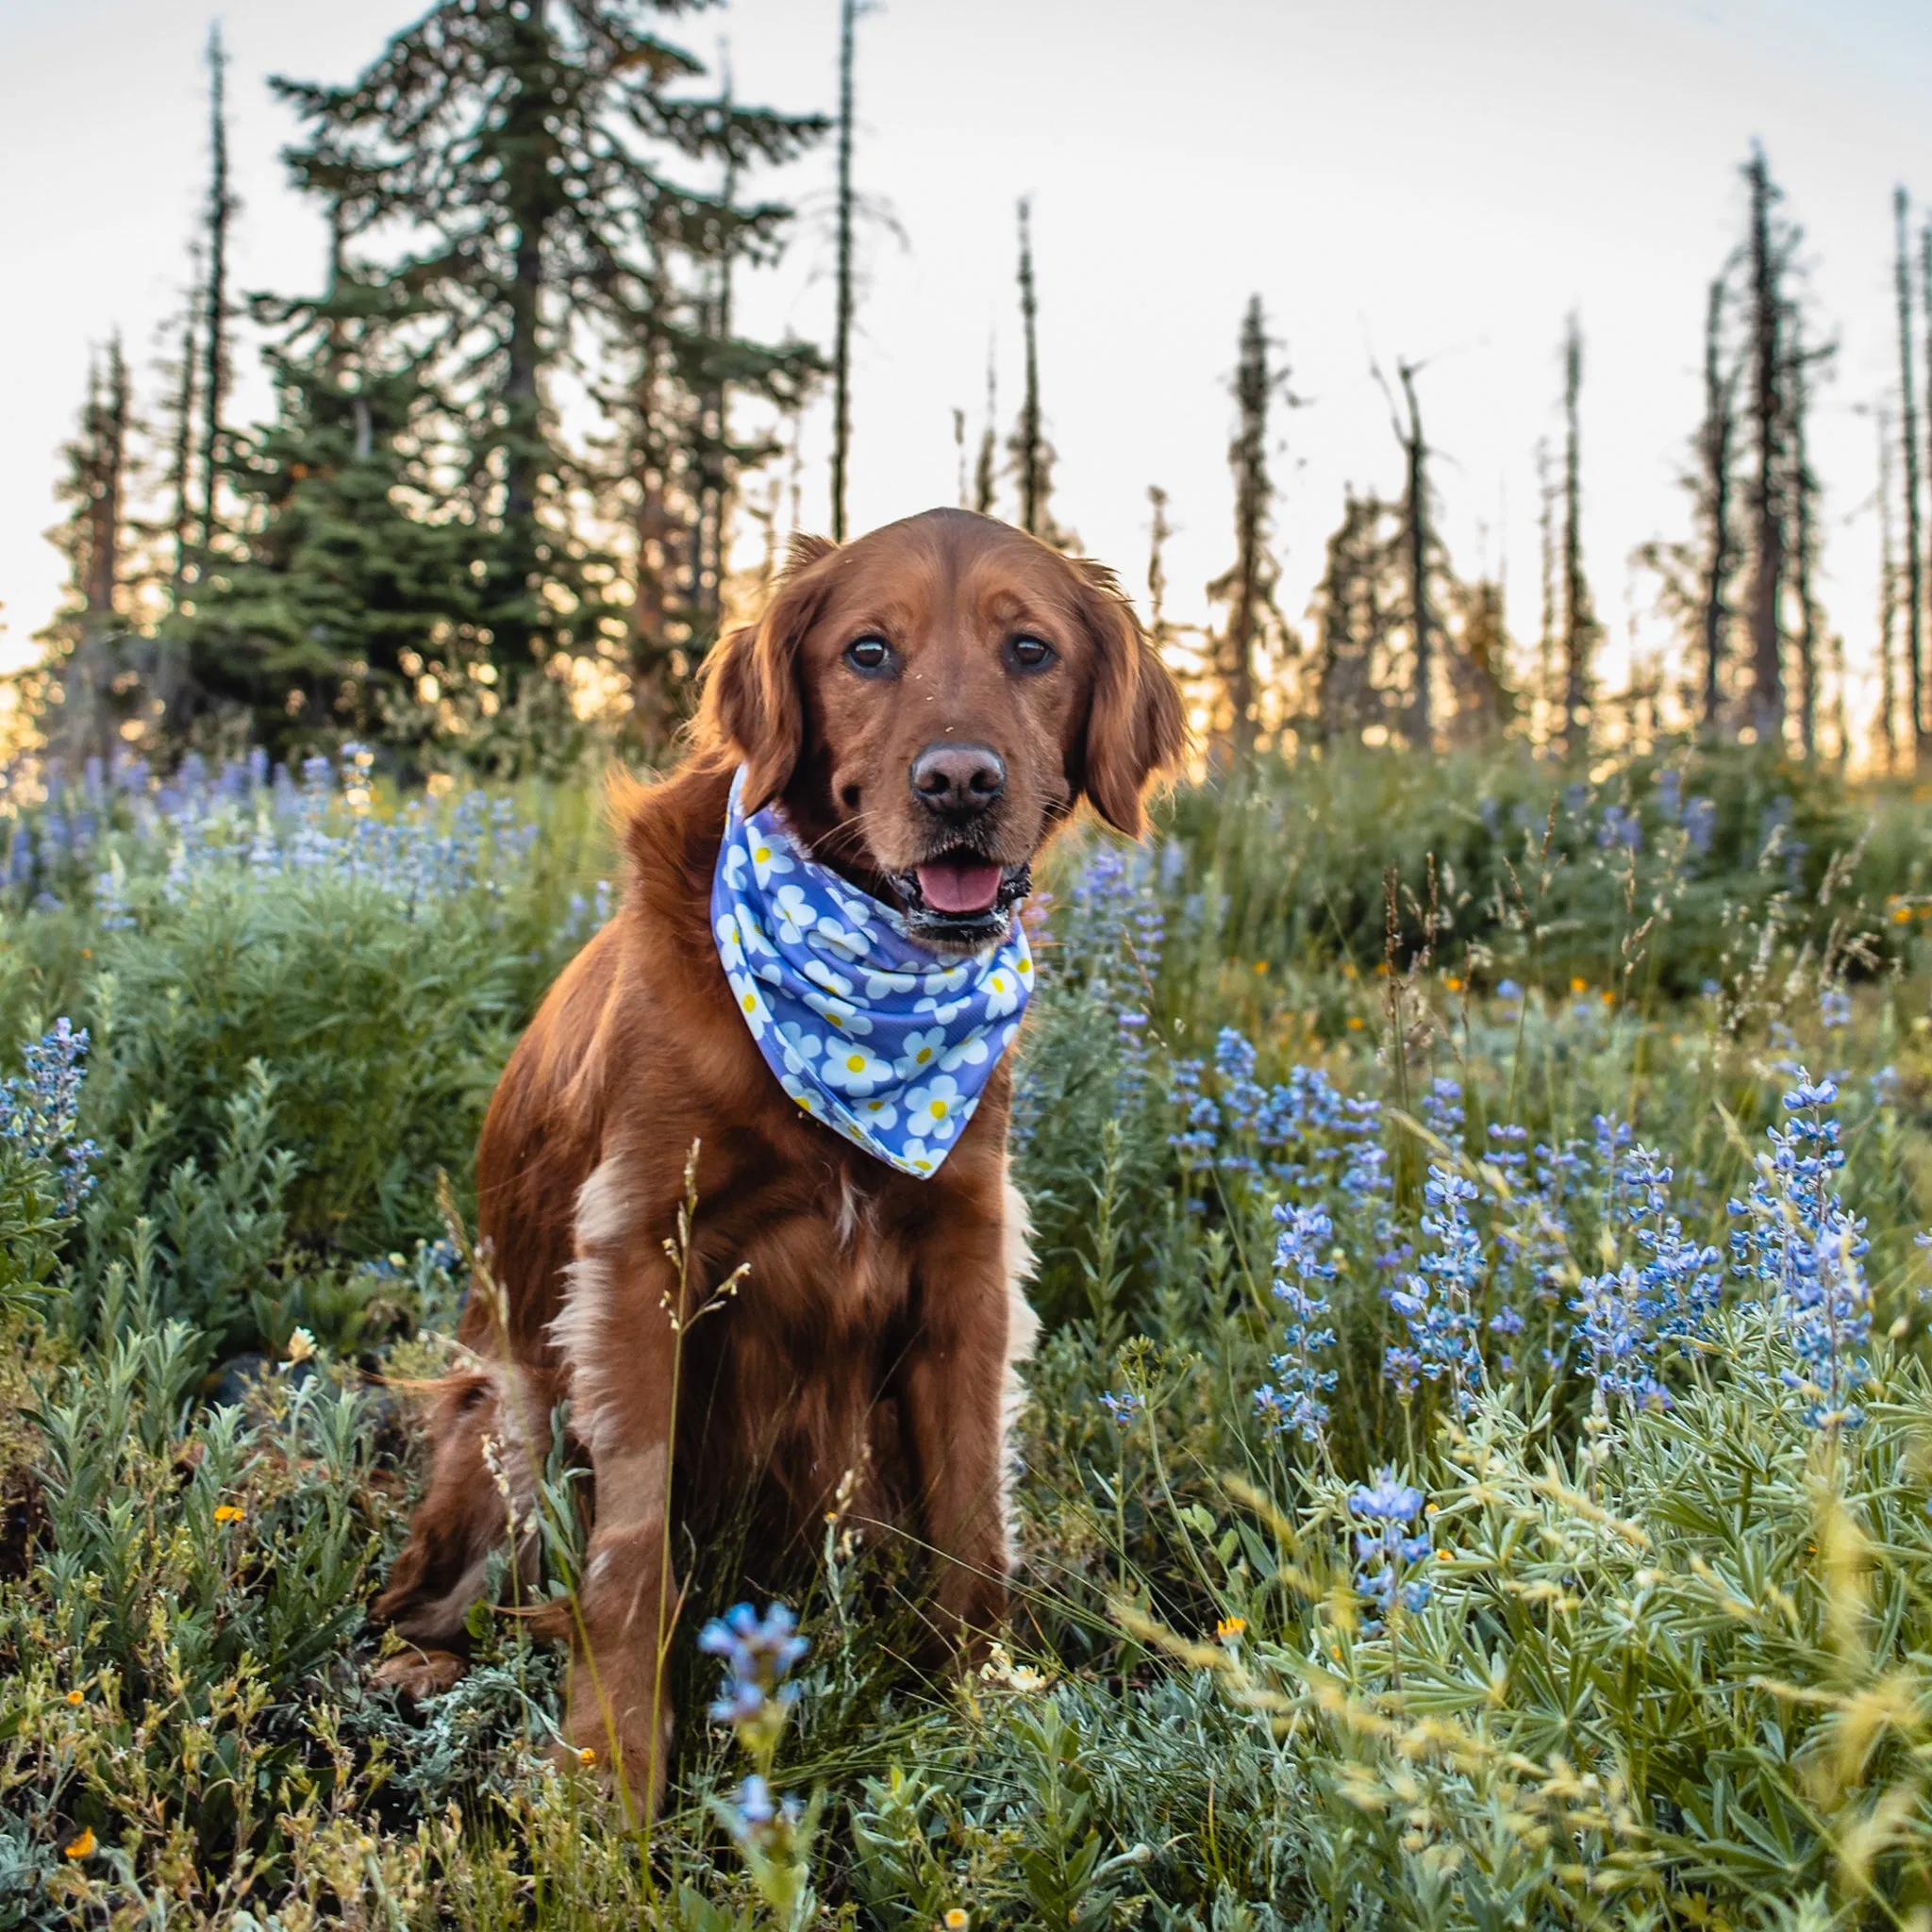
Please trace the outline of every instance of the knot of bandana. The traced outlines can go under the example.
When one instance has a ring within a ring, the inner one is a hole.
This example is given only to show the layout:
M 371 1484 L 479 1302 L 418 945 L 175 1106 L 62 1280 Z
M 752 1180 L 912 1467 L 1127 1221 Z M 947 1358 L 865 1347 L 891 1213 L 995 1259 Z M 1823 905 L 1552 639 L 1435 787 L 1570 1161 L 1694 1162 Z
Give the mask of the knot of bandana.
M 894 1168 L 921 1178 L 934 1174 L 974 1112 L 989 1077 L 1016 1033 L 1034 981 L 1030 951 L 1017 917 L 1007 941 L 985 955 L 949 961 L 925 951 L 906 936 L 902 916 L 814 860 L 774 807 L 743 816 L 741 769 L 734 779 L 712 887 L 711 914 L 716 949 L 741 1016 L 774 1076 L 802 1109 Z

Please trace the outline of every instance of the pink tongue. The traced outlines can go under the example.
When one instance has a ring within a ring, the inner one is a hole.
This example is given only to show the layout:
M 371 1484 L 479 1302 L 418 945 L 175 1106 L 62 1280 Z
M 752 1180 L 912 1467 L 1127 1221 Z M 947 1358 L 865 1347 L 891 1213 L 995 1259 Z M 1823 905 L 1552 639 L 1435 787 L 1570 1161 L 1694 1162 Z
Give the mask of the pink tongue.
M 921 892 L 928 908 L 950 915 L 977 915 L 990 909 L 998 898 L 1003 870 L 995 863 L 947 859 L 919 866 L 915 871 Z

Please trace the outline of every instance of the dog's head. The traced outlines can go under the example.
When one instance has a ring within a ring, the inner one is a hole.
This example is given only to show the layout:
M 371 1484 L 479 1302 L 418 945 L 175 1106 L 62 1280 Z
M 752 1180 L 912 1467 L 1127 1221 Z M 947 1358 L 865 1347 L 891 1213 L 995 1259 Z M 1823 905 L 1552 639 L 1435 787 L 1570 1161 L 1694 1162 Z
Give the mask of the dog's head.
M 777 800 L 821 860 L 905 908 L 912 933 L 938 951 L 974 952 L 1004 938 L 1035 855 L 1083 794 L 1112 825 L 1139 837 L 1146 782 L 1180 757 L 1186 734 L 1178 693 L 1108 570 L 1062 556 L 1017 529 L 960 510 L 929 510 L 842 546 L 801 538 L 760 623 L 726 636 L 713 656 L 700 733 L 745 763 L 747 812 Z

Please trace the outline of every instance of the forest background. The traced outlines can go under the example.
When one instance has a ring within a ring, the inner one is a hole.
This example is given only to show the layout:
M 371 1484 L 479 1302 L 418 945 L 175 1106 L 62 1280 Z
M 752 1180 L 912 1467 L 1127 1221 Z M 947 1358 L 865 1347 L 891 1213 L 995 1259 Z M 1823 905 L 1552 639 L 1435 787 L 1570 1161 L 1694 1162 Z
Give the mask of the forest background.
M 1497 582 L 1518 658 L 1504 680 L 1536 700 L 1546 635 L 1565 631 L 1562 536 L 1564 326 L 1574 310 L 1583 335 L 1579 547 L 1604 691 L 1693 687 L 1702 619 L 1670 595 L 1667 545 L 1707 543 L 1697 505 L 1674 489 L 1707 413 L 1702 364 L 1707 283 L 1730 276 L 1724 359 L 1741 380 L 1748 189 L 1737 170 L 1760 134 L 1791 225 L 1787 298 L 1811 350 L 1805 459 L 1819 482 L 1810 538 L 1822 647 L 1842 636 L 1853 736 L 1869 733 L 1881 701 L 1880 610 L 1903 605 L 1903 455 L 1893 451 L 1891 576 L 1882 559 L 1877 412 L 1900 441 L 1891 188 L 1925 144 L 1909 105 L 1932 68 L 1925 28 L 1898 8 L 1854 8 L 1824 27 L 1798 9 L 1578 8 L 1557 28 L 1494 7 L 1467 32 L 1410 8 L 1348 28 L 1274 9 L 1211 8 L 1179 38 L 1133 14 L 1124 35 L 1071 4 L 1042 22 L 870 10 L 858 23 L 852 527 L 933 501 L 978 500 L 980 443 L 992 424 L 994 508 L 1024 520 L 1014 437 L 1025 397 L 1012 204 L 1034 197 L 1043 441 L 1054 454 L 1052 515 L 1143 590 L 1156 487 L 1166 494 L 1166 613 L 1213 657 L 1246 625 L 1274 653 L 1274 713 L 1312 706 L 1329 549 L 1351 493 L 1397 504 L 1407 480 L 1385 391 L 1413 363 L 1428 447 L 1428 526 L 1457 583 Z M 21 306 L 8 325 L 33 361 L 74 385 L 24 384 L 9 400 L 9 448 L 46 447 L 122 324 L 137 425 L 125 506 L 152 532 L 167 523 L 184 308 L 206 275 L 208 133 L 202 24 L 172 9 L 19 8 L 11 137 L 24 159 L 62 139 L 62 91 L 26 86 L 29 73 L 85 72 L 106 138 L 86 144 L 85 173 L 142 153 L 141 191 L 88 194 L 85 223 L 52 197 L 15 205 L 16 257 L 46 263 L 66 301 Z M 327 253 L 326 194 L 295 192 L 276 153 L 297 124 L 258 84 L 268 68 L 346 80 L 399 21 L 350 8 L 322 27 L 243 8 L 229 21 L 228 184 L 221 464 L 246 459 L 246 431 L 275 408 L 260 353 L 289 332 L 250 297 L 319 291 Z M 741 168 L 739 192 L 797 210 L 773 226 L 777 261 L 732 275 L 734 328 L 761 343 L 810 342 L 828 362 L 837 330 L 837 138 L 826 132 L 784 164 Z M 668 82 L 672 94 L 715 94 L 725 58 L 741 98 L 796 113 L 837 108 L 838 13 L 756 5 L 686 16 L 676 36 L 712 73 Z M 795 421 L 741 391 L 733 430 L 779 453 L 724 477 L 726 541 L 754 595 L 769 524 L 828 526 L 833 382 L 805 375 Z M 1224 469 L 1240 317 L 1251 294 L 1261 298 L 1278 406 L 1265 433 L 1273 608 L 1246 620 L 1208 587 L 1241 573 Z M 32 654 L 61 563 L 42 542 L 44 470 L 15 463 L 0 587 L 15 661 Z M 587 399 L 582 378 L 542 369 L 556 443 L 621 474 L 625 427 Z M 172 564 L 124 536 L 119 606 L 151 634 L 174 589 Z M 622 477 L 588 519 L 581 499 L 565 513 L 613 552 L 618 603 L 628 596 Z M 223 476 L 215 552 L 258 548 L 265 506 Z M 393 268 L 406 246 L 395 226 L 348 250 L 366 268 Z M 1405 623 L 1390 612 L 1392 702 L 1407 708 Z M 1749 425 L 1739 425 L 1733 513 L 1746 511 Z M 715 153 L 678 176 L 714 193 L 724 185 Z M 309 713 L 310 729 L 368 735 L 362 721 Z M 698 631 L 716 626 L 720 593 L 699 591 Z M 1225 101 L 1208 131 L 1188 103 Z M 686 297 L 713 271 L 692 256 Z M 470 403 L 504 376 L 472 374 Z M 1446 576 L 1441 623 L 1460 625 Z

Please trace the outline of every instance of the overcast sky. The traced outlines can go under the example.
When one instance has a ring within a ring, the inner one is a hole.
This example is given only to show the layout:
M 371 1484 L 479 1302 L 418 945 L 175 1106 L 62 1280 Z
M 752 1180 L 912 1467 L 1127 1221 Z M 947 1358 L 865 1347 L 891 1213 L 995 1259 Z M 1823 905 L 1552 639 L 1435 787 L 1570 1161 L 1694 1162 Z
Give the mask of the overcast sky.
M 1815 324 L 1841 344 L 1813 435 L 1827 494 L 1824 596 L 1859 665 L 1876 632 L 1874 401 L 1895 380 L 1890 194 L 1899 180 L 1932 197 L 1932 6 L 1914 0 L 888 0 L 859 23 L 858 178 L 894 219 L 869 225 L 855 396 L 852 519 L 859 529 L 956 495 L 955 405 L 978 431 L 990 336 L 1008 421 L 1019 393 L 1013 202 L 1034 196 L 1043 393 L 1062 519 L 1137 586 L 1144 573 L 1149 483 L 1171 493 L 1173 608 L 1189 617 L 1230 558 L 1229 379 L 1241 308 L 1259 293 L 1304 406 L 1281 418 L 1275 466 L 1284 609 L 1300 619 L 1346 484 L 1397 491 L 1401 462 L 1369 361 L 1426 361 L 1420 385 L 1448 543 L 1460 570 L 1507 567 L 1513 629 L 1533 637 L 1537 622 L 1536 440 L 1555 429 L 1563 317 L 1574 308 L 1586 329 L 1585 538 L 1600 608 L 1620 641 L 1655 594 L 1627 561 L 1640 541 L 1680 532 L 1686 511 L 1673 482 L 1697 418 L 1704 289 L 1742 234 L 1740 163 L 1759 138 L 1800 225 Z M 202 42 L 218 12 L 232 50 L 240 289 L 314 287 L 323 245 L 318 215 L 285 189 L 276 152 L 293 129 L 262 85 L 267 73 L 345 80 L 421 8 L 404 0 L 0 0 L 0 659 L 16 662 L 58 599 L 61 563 L 41 535 L 55 520 L 56 448 L 70 431 L 91 348 L 120 327 L 153 404 L 158 325 L 175 308 L 205 169 Z M 672 29 L 708 59 L 727 42 L 740 97 L 804 110 L 834 101 L 838 0 L 739 0 Z M 748 322 L 824 340 L 831 308 L 827 148 L 770 184 L 808 210 L 785 263 L 746 293 Z M 806 522 L 824 523 L 824 411 L 807 432 Z

